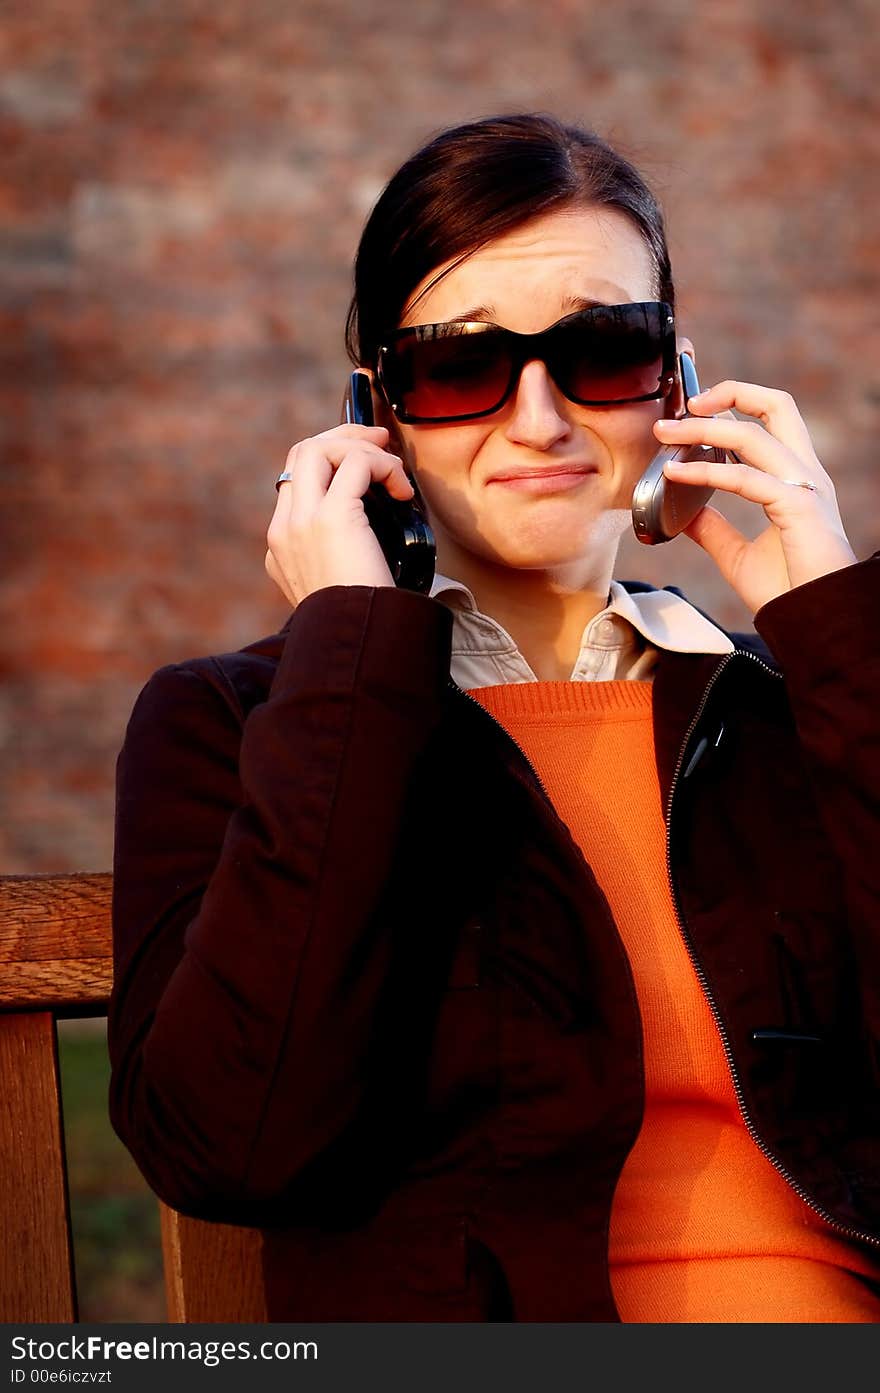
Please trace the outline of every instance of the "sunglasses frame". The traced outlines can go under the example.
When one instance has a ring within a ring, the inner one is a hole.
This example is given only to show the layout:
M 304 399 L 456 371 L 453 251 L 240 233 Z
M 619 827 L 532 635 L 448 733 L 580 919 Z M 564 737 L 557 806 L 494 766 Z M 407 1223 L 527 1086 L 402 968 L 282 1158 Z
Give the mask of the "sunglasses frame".
M 407 424 L 438 424 L 474 420 L 494 414 L 509 400 L 519 379 L 524 364 L 535 357 L 543 362 L 556 386 L 568 400 L 576 404 L 591 407 L 616 406 L 666 398 L 673 391 L 678 373 L 674 314 L 666 302 L 650 301 L 589 307 L 562 318 L 538 333 L 521 334 L 489 321 L 452 320 L 433 324 L 411 326 L 391 332 L 378 350 L 376 380 L 391 410 L 399 422 Z M 437 336 L 436 330 L 453 326 L 459 327 L 468 335 L 490 332 L 501 335 L 504 342 L 511 343 L 511 371 L 503 394 L 491 407 L 470 413 L 426 417 L 411 413 L 400 403 L 395 403 L 385 364 L 392 346 L 404 339 L 414 337 L 420 341 Z M 621 309 L 656 310 L 661 323 L 660 345 L 662 364 L 660 383 L 655 392 L 632 397 L 601 401 L 574 397 L 558 382 L 544 349 L 545 342 L 563 326 L 595 316 L 596 312 Z

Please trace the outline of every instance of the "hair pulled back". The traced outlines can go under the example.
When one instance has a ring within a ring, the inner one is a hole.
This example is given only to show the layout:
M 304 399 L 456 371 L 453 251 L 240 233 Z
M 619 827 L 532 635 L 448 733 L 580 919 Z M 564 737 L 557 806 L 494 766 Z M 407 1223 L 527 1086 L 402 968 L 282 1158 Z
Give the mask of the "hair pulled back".
M 346 323 L 346 347 L 353 364 L 374 367 L 383 335 L 397 327 L 412 290 L 432 271 L 447 262 L 462 260 L 486 243 L 515 229 L 540 214 L 570 206 L 607 206 L 629 215 L 647 244 L 656 267 L 656 295 L 674 309 L 674 290 L 662 214 L 657 201 L 636 168 L 596 133 L 544 113 L 523 113 L 487 118 L 444 130 L 414 154 L 394 174 L 379 197 L 364 227 L 354 265 L 354 292 Z

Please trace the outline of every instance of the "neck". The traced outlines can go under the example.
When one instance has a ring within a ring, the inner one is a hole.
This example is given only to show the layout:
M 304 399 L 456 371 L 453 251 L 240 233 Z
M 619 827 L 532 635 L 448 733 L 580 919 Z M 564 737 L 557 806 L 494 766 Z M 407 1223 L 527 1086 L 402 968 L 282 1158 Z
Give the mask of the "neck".
M 443 547 L 438 544 L 437 571 L 460 581 L 470 589 L 481 612 L 494 618 L 507 630 L 539 681 L 568 681 L 579 654 L 584 628 L 607 604 L 617 546 L 611 553 L 547 569 L 517 569 L 497 564 L 457 548 Z

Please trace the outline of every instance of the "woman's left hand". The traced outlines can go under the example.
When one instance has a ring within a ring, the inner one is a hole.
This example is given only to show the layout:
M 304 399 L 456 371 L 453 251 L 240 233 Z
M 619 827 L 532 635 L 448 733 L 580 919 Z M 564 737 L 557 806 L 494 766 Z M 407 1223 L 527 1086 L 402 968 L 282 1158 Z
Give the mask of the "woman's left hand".
M 689 418 L 656 420 L 653 432 L 664 444 L 704 444 L 734 450 L 743 462 L 666 464 L 664 472 L 669 479 L 708 485 L 762 505 L 770 524 L 751 542 L 716 509 L 705 505 L 684 531 L 710 555 L 724 577 L 753 614 L 764 604 L 797 586 L 857 562 L 841 521 L 833 482 L 817 458 L 805 423 L 790 393 L 754 384 L 727 380 L 688 400 Z M 732 408 L 758 420 L 743 421 L 730 416 L 701 420 Z M 799 486 L 802 480 L 816 484 L 816 491 Z

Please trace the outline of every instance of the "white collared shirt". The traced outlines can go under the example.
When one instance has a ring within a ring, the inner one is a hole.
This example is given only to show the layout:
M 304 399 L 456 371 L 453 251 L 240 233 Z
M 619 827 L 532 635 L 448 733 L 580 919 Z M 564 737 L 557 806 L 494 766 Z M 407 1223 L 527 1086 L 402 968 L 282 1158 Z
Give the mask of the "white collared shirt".
M 630 594 L 621 583 L 611 580 L 608 605 L 589 622 L 583 632 L 579 653 L 568 681 L 652 680 L 659 648 L 688 653 L 731 653 L 735 647 L 729 637 L 683 598 L 663 589 Z M 507 683 L 533 682 L 538 680 L 511 636 L 498 621 L 478 610 L 473 593 L 460 581 L 436 573 L 429 595 L 447 605 L 453 612 L 451 677 L 463 689 Z

